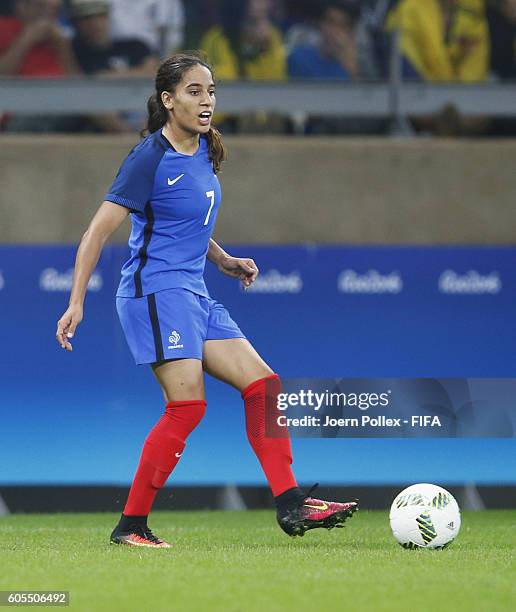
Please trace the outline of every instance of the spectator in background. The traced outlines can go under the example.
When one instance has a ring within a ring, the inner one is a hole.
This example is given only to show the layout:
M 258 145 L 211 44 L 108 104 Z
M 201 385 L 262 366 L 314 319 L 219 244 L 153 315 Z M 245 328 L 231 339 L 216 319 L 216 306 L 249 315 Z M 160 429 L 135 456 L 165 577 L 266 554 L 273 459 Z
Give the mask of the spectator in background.
M 319 41 L 319 33 L 317 27 L 317 23 L 320 12 L 320 0 L 314 2 L 314 0 L 285 0 L 286 20 L 284 24 L 284 43 L 289 53 L 295 47 L 306 45 L 316 45 Z
M 61 0 L 16 0 L 12 17 L 0 17 L 0 76 L 46 77 L 50 78 L 76 74 L 77 70 L 70 43 L 59 25 L 59 13 L 61 6 Z M 0 115 L 0 123 L 3 130 L 13 132 L 40 132 L 65 131 L 71 128 L 74 120 L 70 118 L 47 115 Z
M 489 3 L 487 13 L 490 33 L 491 49 L 491 59 L 490 63 L 491 71 L 494 75 L 500 79 L 516 79 L 516 0 L 494 0 Z
M 484 81 L 487 76 L 489 51 L 488 31 L 485 13 L 484 0 L 401 0 L 391 12 L 387 22 L 387 28 L 391 31 L 398 28 L 400 35 L 400 45 L 404 63 L 404 77 L 433 81 Z
M 272 0 L 224 0 L 222 7 L 222 16 L 221 25 L 210 28 L 203 37 L 200 46 L 207 55 L 220 80 L 245 78 L 256 80 L 282 80 L 286 78 L 286 56 L 281 33 L 271 21 Z
M 200 45 L 213 66 L 218 78 L 222 80 L 248 79 L 253 80 L 283 80 L 287 78 L 286 61 L 286 54 L 280 30 L 273 24 L 271 17 L 273 6 L 272 0 L 222 0 L 221 25 L 212 26 L 202 38 Z M 287 118 L 278 115 L 262 113 L 241 114 L 237 117 L 227 115 L 217 114 L 215 118 L 218 127 L 224 132 L 284 132 L 287 128 Z
M 318 35 L 315 42 L 296 45 L 291 51 L 288 58 L 288 73 L 291 78 L 324 79 L 336 79 L 345 81 L 374 76 L 368 69 L 369 64 L 368 57 L 360 55 L 357 43 L 357 27 L 361 14 L 361 8 L 358 2 L 347 0 L 326 0 L 319 3 L 319 9 L 315 23 Z M 344 117 L 335 115 L 299 117 L 296 131 L 323 135 L 386 133 L 387 121 L 359 117 Z
M 59 25 L 59 12 L 62 4 L 61 0 L 16 0 L 14 16 L 0 18 L 0 75 L 7 76 L 36 76 L 57 77 L 76 73 L 77 69 L 69 41 L 65 36 Z
M 403 60 L 403 77 L 434 81 L 480 82 L 486 80 L 488 71 L 489 45 L 488 30 L 484 0 L 428 0 L 422 4 L 419 0 L 400 0 L 399 4 L 391 11 L 387 21 L 387 27 L 390 31 L 399 30 L 399 42 Z M 435 115 L 414 119 L 413 124 L 416 131 L 443 136 L 458 136 L 479 135 L 484 133 L 489 124 L 487 118 L 462 116 L 453 105 L 447 104 Z
M 114 39 L 139 39 L 152 49 L 155 54 L 160 57 L 165 57 L 182 47 L 184 39 L 185 15 L 182 0 L 111 0 L 111 20 Z
M 94 74 L 111 77 L 146 76 L 152 77 L 157 67 L 158 61 L 149 46 L 137 39 L 130 38 L 114 40 L 110 29 L 110 7 L 108 1 L 96 0 L 72 0 L 70 7 L 70 18 L 76 32 L 73 42 L 73 49 L 81 70 L 86 74 Z
M 146 44 L 139 40 L 133 39 L 122 39 L 114 41 L 112 37 L 110 25 L 109 5 L 108 1 L 92 0 L 71 0 L 69 11 L 69 15 L 76 32 L 73 42 L 73 49 L 79 65 L 84 74 L 96 75 L 108 78 L 152 77 L 158 65 L 157 58 Z M 143 117 L 136 118 L 136 125 L 130 123 L 127 116 L 119 114 L 102 114 L 92 118 L 93 126 L 102 131 L 115 132 L 131 131 L 138 128 Z
M 360 10 L 357 4 L 343 0 L 329 0 L 320 6 L 317 24 L 319 39 L 317 43 L 299 45 L 293 48 L 288 58 L 288 73 L 291 78 L 302 78 L 342 79 L 346 80 L 355 79 L 360 77 L 360 73 L 354 27 L 360 15 Z

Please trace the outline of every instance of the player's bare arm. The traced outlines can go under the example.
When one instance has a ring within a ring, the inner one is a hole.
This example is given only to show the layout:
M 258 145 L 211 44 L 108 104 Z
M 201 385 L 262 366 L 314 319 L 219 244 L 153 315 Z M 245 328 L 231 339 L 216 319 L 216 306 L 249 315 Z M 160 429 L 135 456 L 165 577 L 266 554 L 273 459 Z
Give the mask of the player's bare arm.
M 230 256 L 226 251 L 212 239 L 210 239 L 209 248 L 207 256 L 208 260 L 215 264 L 221 272 L 229 276 L 240 279 L 244 287 L 249 287 L 256 279 L 259 273 L 259 269 L 253 259 L 249 258 L 238 258 Z
M 76 328 L 83 319 L 83 305 L 89 280 L 94 269 L 97 264 L 104 245 L 113 232 L 119 227 L 129 214 L 128 209 L 113 203 L 105 201 L 99 208 L 83 236 L 77 253 L 74 271 L 73 283 L 70 298 L 69 306 L 57 324 L 56 339 L 62 347 L 69 351 L 73 350 L 70 340 L 74 335 Z

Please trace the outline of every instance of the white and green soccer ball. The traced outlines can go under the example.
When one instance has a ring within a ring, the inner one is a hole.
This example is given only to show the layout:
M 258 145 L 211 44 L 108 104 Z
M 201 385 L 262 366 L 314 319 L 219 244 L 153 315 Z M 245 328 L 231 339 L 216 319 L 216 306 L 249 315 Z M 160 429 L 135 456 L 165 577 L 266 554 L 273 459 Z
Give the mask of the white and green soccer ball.
M 450 544 L 459 533 L 461 522 L 460 509 L 454 497 L 447 490 L 432 484 L 421 483 L 412 485 L 400 492 L 394 500 L 391 506 L 389 518 L 392 531 L 395 538 L 402 547 L 411 549 L 420 548 L 436 549 L 443 548 Z

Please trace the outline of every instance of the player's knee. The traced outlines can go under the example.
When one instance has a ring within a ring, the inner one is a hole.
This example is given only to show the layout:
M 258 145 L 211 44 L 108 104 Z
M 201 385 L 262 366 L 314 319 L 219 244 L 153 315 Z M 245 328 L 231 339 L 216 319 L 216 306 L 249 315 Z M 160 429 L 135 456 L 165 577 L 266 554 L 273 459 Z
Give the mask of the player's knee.
M 265 364 L 259 364 L 251 371 L 247 371 L 243 373 L 242 378 L 242 384 L 241 391 L 248 387 L 252 384 L 260 381 L 264 381 L 272 377 L 279 377 L 270 367 Z
M 175 401 L 204 400 L 205 397 L 203 384 L 196 381 L 182 380 L 173 386 L 168 395 L 170 397 L 170 401 Z
M 173 423 L 173 427 L 170 431 L 171 437 L 177 437 L 184 441 L 193 430 L 200 423 L 206 412 L 206 400 L 189 400 L 178 400 L 167 403 L 165 413 Z
M 245 400 L 253 396 L 260 395 L 271 397 L 281 392 L 281 380 L 278 374 L 273 372 L 270 368 L 267 367 L 267 372 L 261 372 L 260 375 L 248 376 L 241 388 L 241 397 Z

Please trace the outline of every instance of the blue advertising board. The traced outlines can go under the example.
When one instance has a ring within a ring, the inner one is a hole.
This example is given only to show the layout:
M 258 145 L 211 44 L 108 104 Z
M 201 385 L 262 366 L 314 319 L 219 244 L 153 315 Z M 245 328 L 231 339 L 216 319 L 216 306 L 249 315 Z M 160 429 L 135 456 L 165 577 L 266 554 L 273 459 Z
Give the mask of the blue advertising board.
M 249 246 L 225 247 L 234 255 L 254 258 L 262 273 L 251 290 L 243 292 L 236 281 L 221 274 L 208 262 L 205 277 L 212 296 L 225 305 L 263 358 L 284 378 L 514 378 L 516 359 L 516 248 Z M 57 320 L 67 306 L 76 246 L 1 246 L 0 251 L 0 403 L 1 411 L 0 484 L 128 484 L 132 477 L 145 436 L 163 410 L 163 397 L 148 366 L 135 366 L 117 320 L 114 299 L 121 266 L 128 254 L 125 246 L 107 246 L 91 281 L 85 307 L 85 317 L 77 332 L 72 353 L 64 352 L 54 339 Z M 381 484 L 424 481 L 441 483 L 516 483 L 516 441 L 512 438 L 453 439 L 431 437 L 412 439 L 362 439 L 334 438 L 293 440 L 295 473 L 301 483 L 350 484 Z M 169 484 L 264 484 L 263 476 L 246 440 L 242 401 L 237 391 L 207 377 L 208 414 L 189 440 L 188 447 Z

